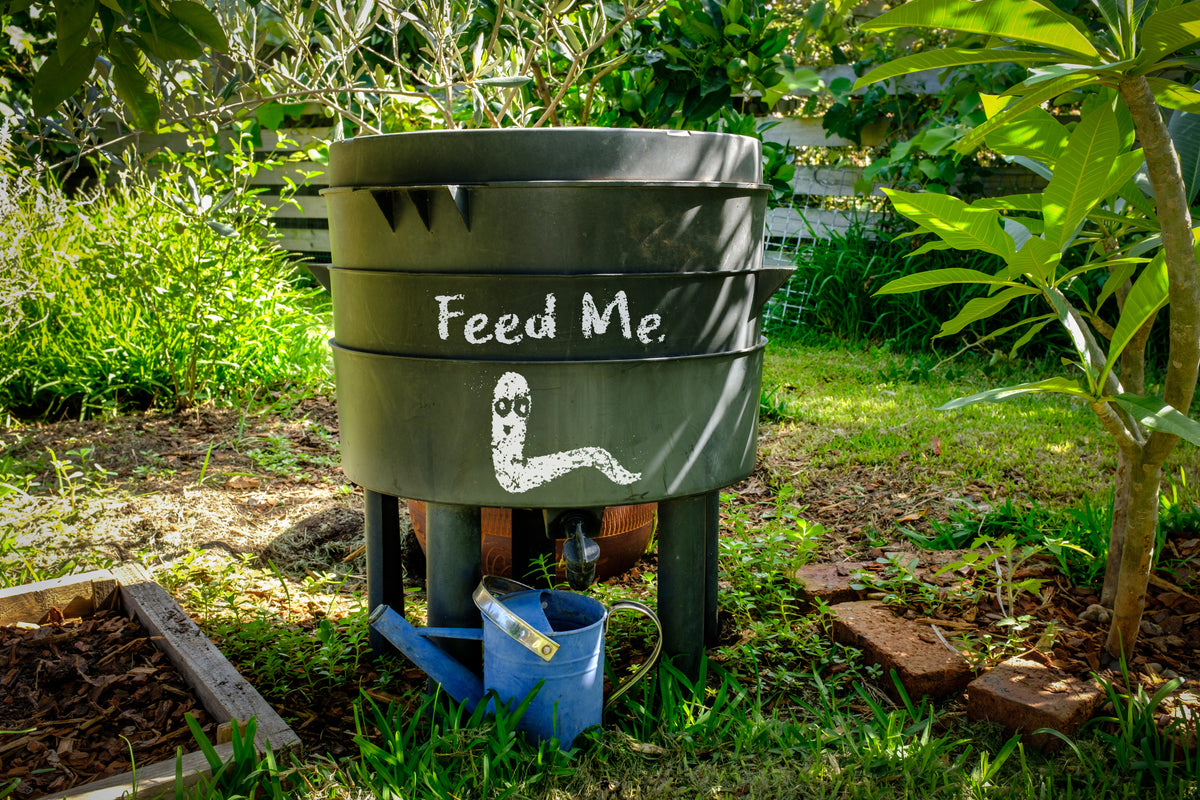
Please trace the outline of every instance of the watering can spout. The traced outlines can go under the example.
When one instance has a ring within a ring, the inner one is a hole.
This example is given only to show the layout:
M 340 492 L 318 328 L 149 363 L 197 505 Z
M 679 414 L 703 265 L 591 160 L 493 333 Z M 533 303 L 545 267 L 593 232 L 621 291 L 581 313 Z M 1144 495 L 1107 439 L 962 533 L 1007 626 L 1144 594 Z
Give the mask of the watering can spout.
M 388 606 L 380 605 L 374 609 L 369 618 L 370 626 L 394 646 L 400 650 L 436 682 L 456 701 L 465 703 L 471 712 L 482 698 L 484 693 L 482 681 L 479 677 L 431 641 L 427 637 L 482 639 L 482 629 L 427 628 L 419 630 Z

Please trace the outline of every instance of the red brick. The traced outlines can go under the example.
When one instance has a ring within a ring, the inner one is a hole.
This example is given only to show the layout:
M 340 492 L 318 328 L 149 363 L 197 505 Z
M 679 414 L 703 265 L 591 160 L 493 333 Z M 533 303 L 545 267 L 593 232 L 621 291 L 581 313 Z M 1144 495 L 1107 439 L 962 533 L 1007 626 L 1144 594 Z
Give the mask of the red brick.
M 857 572 L 873 564 L 873 562 L 847 562 L 836 564 L 812 564 L 801 567 L 793 574 L 793 578 L 798 585 L 797 599 L 803 604 L 811 604 L 818 599 L 830 605 L 861 599 L 865 591 L 852 588 L 852 584 L 858 582 L 853 578 Z
M 871 601 L 860 601 L 840 604 L 832 607 L 834 640 L 861 649 L 867 662 L 881 664 L 885 675 L 884 688 L 893 693 L 890 671 L 895 670 L 908 695 L 914 699 L 945 696 L 962 690 L 971 681 L 973 674 L 967 661 L 959 654 L 950 650 L 938 640 L 930 628 L 896 616 L 884 605 Z
M 1011 733 L 1020 732 L 1025 740 L 1035 746 L 1053 749 L 1061 744 L 1061 740 L 1049 734 L 1032 735 L 1033 731 L 1043 728 L 1051 728 L 1069 736 L 1074 735 L 1091 717 L 1104 696 L 1102 689 L 1093 681 L 1085 681 L 1066 674 L 1054 668 L 1030 659 L 1013 658 L 998 665 L 968 685 L 967 715 L 971 720 L 988 720 L 1000 723 Z

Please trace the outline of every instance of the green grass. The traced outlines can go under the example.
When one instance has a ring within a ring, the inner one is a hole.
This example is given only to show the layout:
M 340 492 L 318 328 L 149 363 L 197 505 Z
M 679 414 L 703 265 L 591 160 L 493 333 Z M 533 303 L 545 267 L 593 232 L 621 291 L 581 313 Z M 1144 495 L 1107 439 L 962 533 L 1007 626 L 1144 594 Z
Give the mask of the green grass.
M 1043 501 L 1061 501 L 1099 495 L 1108 488 L 1115 461 L 1115 450 L 1089 410 L 1076 403 L 1054 397 L 1031 395 L 949 411 L 935 410 L 950 400 L 983 390 L 1055 373 L 1051 370 L 1007 362 L 994 363 L 965 356 L 938 367 L 920 371 L 918 380 L 906 379 L 910 357 L 874 347 L 811 346 L 794 341 L 771 341 L 762 379 L 781 420 L 765 439 L 761 460 L 770 467 L 775 460 L 791 465 L 802 496 L 805 478 L 831 466 L 884 466 L 907 475 L 919 488 L 964 495 L 972 486 L 989 487 L 997 497 L 1024 496 Z M 1197 463 L 1197 449 L 1183 444 L 1170 463 L 1169 472 Z

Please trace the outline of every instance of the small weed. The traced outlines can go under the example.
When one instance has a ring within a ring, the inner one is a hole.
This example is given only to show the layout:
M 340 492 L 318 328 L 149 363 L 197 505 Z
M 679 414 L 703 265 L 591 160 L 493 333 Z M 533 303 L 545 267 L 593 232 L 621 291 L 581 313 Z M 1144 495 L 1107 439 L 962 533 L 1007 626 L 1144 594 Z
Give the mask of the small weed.
M 1021 561 L 1045 552 L 1055 559 L 1060 571 L 1077 586 L 1093 586 L 1102 575 L 1111 527 L 1112 505 L 1111 496 L 1107 505 L 1096 505 L 1086 496 L 1080 508 L 1052 509 L 1033 503 L 1025 507 L 1009 498 L 991 510 L 963 503 L 952 510 L 947 521 L 931 520 L 931 533 L 925 535 L 904 527 L 899 530 L 910 541 L 926 549 L 941 550 L 972 548 L 1004 542 L 1027 553 Z
M 1195 787 L 1200 778 L 1200 757 L 1194 749 L 1200 729 L 1194 717 L 1170 715 L 1170 721 L 1164 726 L 1157 721 L 1164 712 L 1164 703 L 1184 682 L 1175 678 L 1162 684 L 1150 695 L 1140 683 L 1131 680 L 1126 664 L 1121 661 L 1123 686 L 1136 686 L 1132 691 L 1123 691 L 1111 680 L 1098 678 L 1109 700 L 1110 714 L 1093 718 L 1088 724 L 1103 747 L 1103 754 L 1098 754 L 1056 731 L 1048 729 L 1042 731 L 1064 740 L 1076 756 L 1090 770 L 1098 773 L 1115 767 L 1120 775 L 1132 777 L 1137 785 L 1170 786 L 1184 780 Z
M 783 422 L 794 416 L 794 411 L 786 395 L 786 387 L 778 385 L 764 386 L 763 386 L 760 393 L 760 405 L 759 412 L 760 420 L 766 422 Z
M 269 745 L 261 756 L 255 744 L 256 719 L 252 718 L 242 723 L 232 720 L 231 756 L 227 761 L 222 759 L 193 716 L 187 713 L 185 720 L 211 771 L 211 775 L 202 775 L 195 787 L 187 790 L 183 789 L 182 758 L 177 756 L 175 799 L 180 800 L 215 800 L 227 798 L 262 798 L 266 800 L 282 800 L 295 797 L 302 784 L 294 775 L 293 770 L 282 769 L 277 763 Z
M 451 704 L 439 694 L 433 694 L 414 711 L 394 702 L 383 708 L 366 694 L 355 710 L 355 741 L 361 757 L 347 765 L 348 776 L 357 787 L 382 800 L 399 800 L 411 797 L 492 797 L 523 796 L 557 778 L 572 774 L 572 755 L 561 751 L 556 740 L 532 743 L 515 729 L 533 694 L 512 711 L 501 708 L 489 714 L 486 698 L 469 714 L 465 704 Z

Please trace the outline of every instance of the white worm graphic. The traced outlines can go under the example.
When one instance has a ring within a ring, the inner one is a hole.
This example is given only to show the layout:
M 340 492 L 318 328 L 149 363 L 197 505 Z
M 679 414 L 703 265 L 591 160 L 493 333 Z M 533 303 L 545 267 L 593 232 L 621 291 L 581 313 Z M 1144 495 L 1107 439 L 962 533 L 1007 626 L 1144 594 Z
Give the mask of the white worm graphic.
M 642 473 L 631 473 L 620 465 L 612 454 L 600 447 L 585 447 L 539 456 L 527 457 L 524 452 L 528 418 L 531 408 L 531 398 L 528 383 L 522 375 L 507 371 L 497 382 L 494 390 L 492 408 L 492 459 L 497 480 L 505 490 L 514 493 L 522 493 L 542 485 L 559 476 L 582 467 L 595 467 L 614 483 L 628 485 L 640 479 Z

